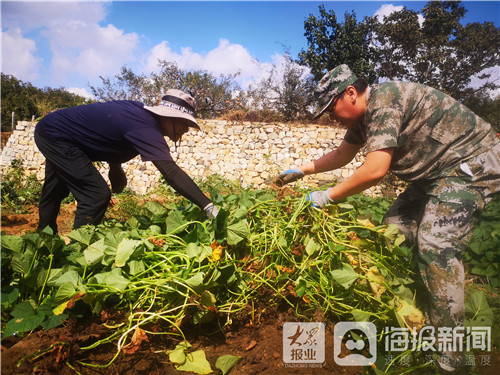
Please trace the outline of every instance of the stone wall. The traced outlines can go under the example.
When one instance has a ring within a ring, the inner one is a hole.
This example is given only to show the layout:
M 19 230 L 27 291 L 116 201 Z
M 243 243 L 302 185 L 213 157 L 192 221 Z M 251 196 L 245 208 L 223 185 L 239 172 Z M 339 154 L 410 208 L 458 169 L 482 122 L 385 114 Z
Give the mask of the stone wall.
M 253 123 L 234 123 L 218 120 L 200 120 L 202 131 L 192 129 L 183 136 L 181 143 L 177 150 L 167 138 L 174 160 L 194 179 L 205 179 L 211 175 L 217 174 L 233 181 L 238 181 L 245 187 L 260 188 L 266 186 L 265 181 L 282 171 L 318 158 L 336 147 L 341 142 L 345 130 L 319 125 L 297 125 Z M 19 122 L 2 151 L 2 172 L 15 159 L 22 159 L 27 172 L 35 174 L 42 180 L 44 173 L 44 158 L 38 150 L 33 139 L 34 124 L 30 122 Z M 151 191 L 158 182 L 160 174 L 151 162 L 143 162 L 137 157 L 122 165 L 129 181 L 128 186 L 137 193 L 145 194 Z M 350 175 L 363 161 L 363 156 L 359 155 L 344 168 L 334 171 L 305 177 L 300 185 L 307 186 L 316 186 L 336 180 L 341 181 Z M 107 167 L 104 162 L 99 170 L 107 181 Z M 366 192 L 371 195 L 377 195 L 381 192 L 378 186 Z

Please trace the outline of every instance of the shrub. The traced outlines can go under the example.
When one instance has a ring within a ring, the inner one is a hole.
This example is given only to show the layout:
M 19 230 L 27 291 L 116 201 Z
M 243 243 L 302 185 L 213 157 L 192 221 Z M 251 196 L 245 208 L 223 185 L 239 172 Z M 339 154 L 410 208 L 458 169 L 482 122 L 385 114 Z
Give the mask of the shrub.
M 42 184 L 37 178 L 35 174 L 31 174 L 27 175 L 22 160 L 16 159 L 11 162 L 11 166 L 7 170 L 2 176 L 1 180 L 2 184 L 1 189 L 1 204 L 2 210 L 13 212 L 21 212 L 24 205 L 29 205 L 38 203 L 41 194 Z

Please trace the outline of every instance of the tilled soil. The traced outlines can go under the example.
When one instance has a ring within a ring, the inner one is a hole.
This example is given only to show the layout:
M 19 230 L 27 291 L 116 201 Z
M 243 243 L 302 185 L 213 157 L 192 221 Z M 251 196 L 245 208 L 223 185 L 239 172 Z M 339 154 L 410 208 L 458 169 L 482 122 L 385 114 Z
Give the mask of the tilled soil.
M 174 349 L 179 340 L 170 335 L 157 335 L 147 334 L 145 338 L 126 348 L 113 360 L 117 352 L 116 340 L 111 343 L 100 345 L 93 349 L 83 349 L 100 340 L 109 336 L 112 331 L 103 325 L 113 316 L 114 321 L 124 318 L 116 311 L 107 311 L 98 316 L 68 319 L 63 326 L 57 327 L 48 331 L 40 330 L 22 337 L 9 337 L 2 340 L 1 351 L 1 374 L 59 374 L 63 375 L 86 374 L 92 375 L 103 374 L 107 375 L 164 374 L 187 374 L 178 370 L 169 361 L 167 351 Z M 200 327 L 187 324 L 183 330 L 192 346 L 191 350 L 203 350 L 215 374 L 222 373 L 214 367 L 218 357 L 228 354 L 243 358 L 231 371 L 231 375 L 245 375 L 262 374 L 266 375 L 299 374 L 309 375 L 336 374 L 346 375 L 363 373 L 363 367 L 338 366 L 334 361 L 333 348 L 333 323 L 326 322 L 325 362 L 318 367 L 288 367 L 283 360 L 283 323 L 296 321 L 292 311 L 268 306 L 263 302 L 255 311 L 259 319 L 254 321 L 249 316 L 223 328 L 211 326 Z M 35 231 L 38 224 L 38 210 L 34 207 L 24 214 L 2 214 L 2 234 L 20 235 Z M 498 350 L 476 355 L 476 373 L 487 375 L 497 374 L 500 366 L 500 356 Z M 73 203 L 62 206 L 58 221 L 58 226 L 63 237 L 71 231 L 76 205 Z M 342 353 L 349 352 L 344 346 Z

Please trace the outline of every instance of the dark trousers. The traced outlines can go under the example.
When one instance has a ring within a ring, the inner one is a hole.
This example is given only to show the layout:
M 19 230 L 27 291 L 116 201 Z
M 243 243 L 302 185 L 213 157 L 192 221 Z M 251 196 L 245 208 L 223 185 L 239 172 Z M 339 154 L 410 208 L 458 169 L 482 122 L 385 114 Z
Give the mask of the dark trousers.
M 77 201 L 77 207 L 74 224 L 74 228 L 89 224 L 95 225 L 99 224 L 105 213 L 111 197 L 111 193 L 107 183 L 93 164 L 90 158 L 77 146 L 67 141 L 49 139 L 41 135 L 35 129 L 35 141 L 38 148 L 46 158 L 45 179 L 39 205 L 39 224 L 38 229 L 42 230 L 49 225 L 56 234 L 57 230 L 56 219 L 59 213 L 61 201 L 71 192 Z

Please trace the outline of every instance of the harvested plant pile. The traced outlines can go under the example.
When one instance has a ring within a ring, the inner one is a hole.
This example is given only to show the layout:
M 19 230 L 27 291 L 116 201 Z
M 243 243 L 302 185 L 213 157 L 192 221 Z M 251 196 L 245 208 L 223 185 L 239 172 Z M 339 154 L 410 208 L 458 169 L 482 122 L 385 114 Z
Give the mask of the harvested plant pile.
M 395 227 L 379 225 L 381 209 L 374 204 L 371 217 L 360 215 L 361 197 L 320 210 L 310 207 L 301 193 L 288 189 L 279 191 L 267 190 L 262 191 L 248 190 L 222 197 L 214 192 L 212 198 L 222 211 L 214 222 L 208 221 L 203 211 L 192 204 L 182 208 L 148 201 L 135 216 L 122 223 L 109 223 L 94 227 L 84 227 L 69 233 L 70 242 L 47 231 L 20 236 L 2 236 L 2 321 L 3 337 L 42 328 L 49 329 L 62 323 L 69 315 L 82 316 L 111 309 L 125 312 L 126 320 L 107 325 L 109 336 L 81 350 L 90 349 L 109 341 L 117 344 L 117 356 L 134 342 L 150 335 L 168 334 L 184 339 L 183 323 L 187 321 L 197 324 L 217 322 L 221 327 L 235 320 L 263 313 L 254 307 L 264 300 L 266 306 L 286 305 L 294 310 L 298 320 L 307 321 L 316 319 L 370 321 L 380 327 L 395 325 L 414 327 L 424 324 L 422 314 L 413 305 L 414 295 L 409 286 L 413 283 L 410 250 L 402 246 L 403 239 Z M 170 355 L 173 362 L 184 354 L 185 347 L 180 347 Z M 104 363 L 88 365 L 108 366 Z

